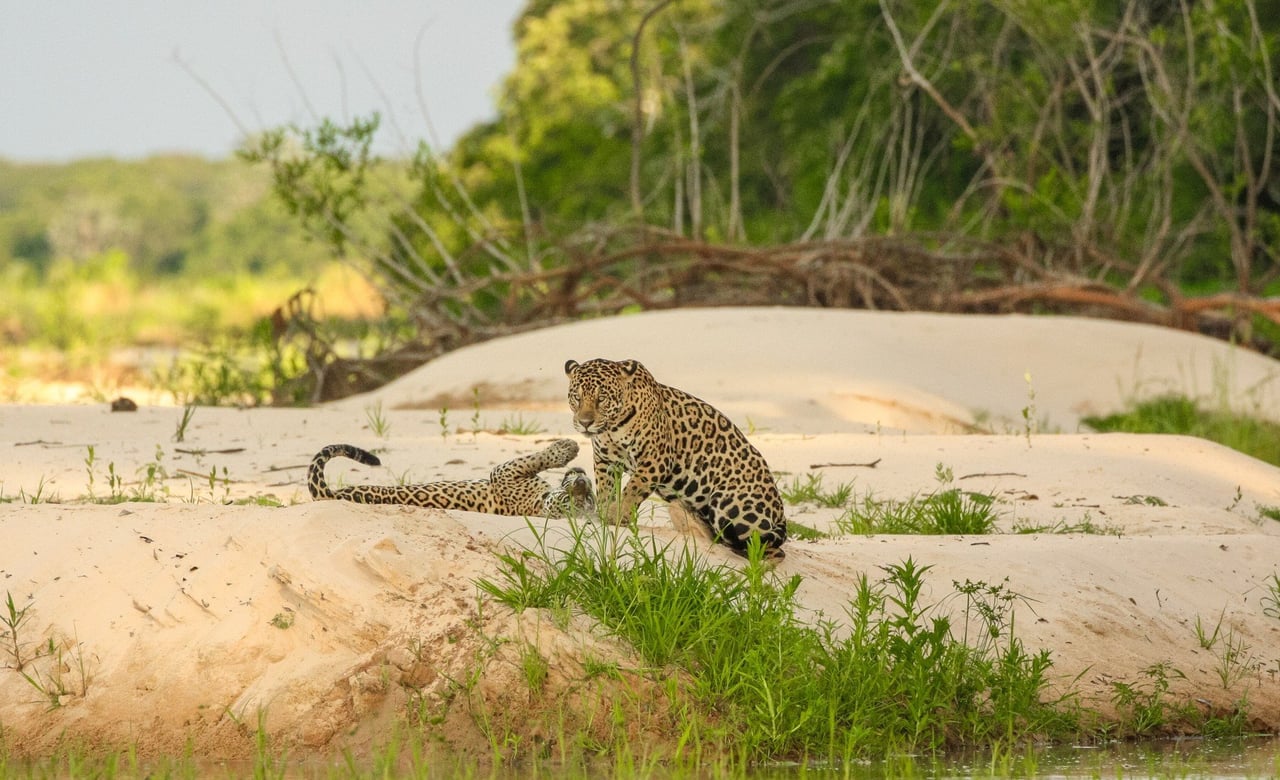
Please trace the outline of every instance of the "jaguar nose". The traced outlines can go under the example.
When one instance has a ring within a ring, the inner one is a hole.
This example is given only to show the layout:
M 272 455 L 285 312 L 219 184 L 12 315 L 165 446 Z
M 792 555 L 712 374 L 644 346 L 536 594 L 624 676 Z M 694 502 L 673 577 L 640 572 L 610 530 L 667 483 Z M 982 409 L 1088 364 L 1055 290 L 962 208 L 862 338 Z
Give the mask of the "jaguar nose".
M 580 430 L 587 430 L 594 423 L 595 417 L 593 412 L 584 410 L 579 412 L 575 415 L 575 421 Z

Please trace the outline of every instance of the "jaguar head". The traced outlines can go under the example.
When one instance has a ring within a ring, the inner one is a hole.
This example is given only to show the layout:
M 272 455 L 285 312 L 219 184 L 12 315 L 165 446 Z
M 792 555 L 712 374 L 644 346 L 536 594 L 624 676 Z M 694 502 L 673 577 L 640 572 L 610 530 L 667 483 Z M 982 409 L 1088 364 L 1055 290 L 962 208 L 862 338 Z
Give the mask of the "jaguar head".
M 642 364 L 634 360 L 615 361 L 594 359 L 581 364 L 573 360 L 566 361 L 565 372 L 569 378 L 568 401 L 574 416 L 573 423 L 576 430 L 588 436 L 614 430 L 629 421 L 634 414 L 635 407 L 631 400 L 633 387 L 637 380 L 654 381 Z

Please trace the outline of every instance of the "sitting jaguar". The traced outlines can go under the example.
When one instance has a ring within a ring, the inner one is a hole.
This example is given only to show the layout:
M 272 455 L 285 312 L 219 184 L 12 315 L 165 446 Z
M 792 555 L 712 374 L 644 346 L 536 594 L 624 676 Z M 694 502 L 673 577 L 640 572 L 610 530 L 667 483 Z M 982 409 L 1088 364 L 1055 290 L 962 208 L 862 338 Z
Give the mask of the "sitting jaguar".
M 764 457 L 722 412 L 684 391 L 658 383 L 642 364 L 634 360 L 616 361 L 595 359 L 582 363 L 569 359 L 564 368 L 569 379 L 568 398 L 575 428 L 591 439 L 600 517 L 607 522 L 618 524 L 630 522 L 637 507 L 651 493 L 688 510 L 721 542 L 744 555 L 752 536 L 758 536 L 767 557 L 777 560 L 786 556 L 781 547 L 788 537 L 783 505 L 774 477 Z M 617 486 L 623 472 L 631 475 L 620 495 Z
M 566 472 L 558 489 L 538 476 L 541 471 L 566 466 L 578 454 L 578 444 L 571 439 L 558 439 L 539 452 L 516 458 L 493 467 L 488 479 L 444 481 L 399 486 L 363 485 L 331 489 L 325 480 L 324 471 L 327 462 L 335 457 L 346 457 L 370 466 L 380 466 L 379 458 L 364 450 L 347 444 L 328 445 L 314 456 L 308 470 L 308 487 L 313 499 L 339 499 L 368 504 L 396 504 L 435 508 L 467 510 L 501 515 L 557 517 L 577 516 L 594 511 L 595 504 L 590 480 L 583 469 L 575 467 Z

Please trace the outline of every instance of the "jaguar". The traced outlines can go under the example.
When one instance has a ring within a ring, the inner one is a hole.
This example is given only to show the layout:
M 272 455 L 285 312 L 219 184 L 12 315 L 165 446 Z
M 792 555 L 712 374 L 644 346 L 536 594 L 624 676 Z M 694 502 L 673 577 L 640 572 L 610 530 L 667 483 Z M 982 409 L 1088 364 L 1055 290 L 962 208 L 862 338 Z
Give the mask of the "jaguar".
M 603 521 L 617 525 L 631 522 L 640 503 L 653 493 L 699 520 L 716 540 L 745 556 L 753 536 L 758 538 L 768 559 L 781 560 L 788 531 L 783 504 L 772 472 L 762 454 L 727 416 L 706 402 L 682 390 L 659 383 L 639 361 L 594 359 L 581 363 L 569 359 L 563 368 L 569 379 L 568 396 L 575 429 L 592 442 L 598 513 Z M 618 488 L 624 475 L 628 477 L 624 488 Z
M 578 443 L 571 439 L 558 439 L 538 452 L 518 457 L 495 466 L 486 479 L 441 481 L 396 486 L 358 485 L 331 489 L 325 478 L 325 467 L 332 458 L 345 457 L 369 466 L 381 466 L 379 458 L 367 451 L 349 444 L 335 444 L 324 447 L 312 458 L 308 471 L 307 486 L 314 499 L 338 499 L 367 504 L 394 504 L 446 509 L 455 509 L 514 516 L 568 517 L 588 514 L 594 511 L 595 503 L 591 482 L 584 469 L 574 467 L 567 470 L 557 488 L 539 476 L 548 469 L 564 467 L 578 455 Z

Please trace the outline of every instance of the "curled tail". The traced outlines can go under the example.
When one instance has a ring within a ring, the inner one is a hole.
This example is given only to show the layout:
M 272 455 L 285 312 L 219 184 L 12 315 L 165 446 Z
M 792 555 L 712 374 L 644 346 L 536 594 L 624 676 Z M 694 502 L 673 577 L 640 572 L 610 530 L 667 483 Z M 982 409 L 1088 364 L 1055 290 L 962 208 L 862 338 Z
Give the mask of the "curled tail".
M 324 447 L 313 457 L 308 470 L 307 486 L 312 497 L 319 499 L 333 499 L 337 497 L 333 490 L 329 487 L 325 479 L 324 470 L 328 461 L 336 457 L 343 457 L 351 459 L 368 466 L 381 466 L 379 459 L 371 453 L 352 445 L 342 444 L 335 444 Z

